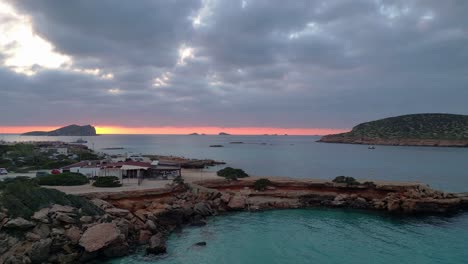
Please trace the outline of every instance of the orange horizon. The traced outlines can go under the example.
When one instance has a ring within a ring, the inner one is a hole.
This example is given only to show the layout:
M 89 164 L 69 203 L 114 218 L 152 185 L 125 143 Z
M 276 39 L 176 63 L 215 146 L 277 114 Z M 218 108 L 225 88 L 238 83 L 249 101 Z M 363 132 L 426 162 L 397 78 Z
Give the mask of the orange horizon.
M 175 127 L 171 126 L 157 127 L 134 127 L 116 126 L 96 125 L 96 134 L 155 134 L 184 135 L 193 133 L 204 134 L 216 134 L 223 132 L 235 135 L 252 135 L 275 134 L 282 135 L 286 134 L 291 135 L 322 135 L 340 133 L 350 131 L 345 129 L 315 128 L 285 128 L 263 127 L 218 127 L 214 126 L 200 127 Z M 0 134 L 18 134 L 33 131 L 48 131 L 60 128 L 59 126 L 0 126 Z

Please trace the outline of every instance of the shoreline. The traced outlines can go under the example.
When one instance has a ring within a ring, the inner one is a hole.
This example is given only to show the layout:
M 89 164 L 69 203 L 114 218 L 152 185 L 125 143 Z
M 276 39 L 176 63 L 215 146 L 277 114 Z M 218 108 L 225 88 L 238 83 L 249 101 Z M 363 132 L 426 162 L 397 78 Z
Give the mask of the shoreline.
M 345 137 L 333 135 L 324 136 L 315 142 L 326 143 L 347 144 L 370 145 L 397 146 L 404 146 L 427 147 L 445 147 L 464 148 L 468 148 L 468 140 L 456 140 L 434 139 L 395 139 L 373 138 L 361 138 Z
M 253 186 L 258 177 L 243 178 L 237 181 L 228 181 L 217 176 L 200 181 L 196 171 L 186 180 L 186 184 L 136 190 L 82 193 L 77 195 L 85 198 L 102 211 L 99 215 L 86 215 L 79 208 L 54 204 L 35 213 L 31 220 L 14 218 L 10 220 L 6 214 L 2 216 L 0 228 L 7 236 L 0 239 L 7 247 L 0 257 L 0 262 L 19 261 L 62 263 L 85 263 L 125 256 L 144 248 L 148 254 L 166 254 L 166 242 L 169 236 L 174 230 L 188 226 L 202 226 L 207 224 L 206 219 L 211 216 L 243 211 L 259 211 L 283 209 L 329 208 L 356 209 L 408 216 L 425 214 L 450 216 L 468 210 L 468 193 L 459 194 L 436 191 L 420 183 L 378 182 L 373 185 L 360 184 L 351 186 L 324 180 L 311 179 L 301 180 L 282 177 L 269 177 L 273 184 L 264 191 L 254 191 Z M 14 237 L 15 232 L 25 232 L 18 238 Z

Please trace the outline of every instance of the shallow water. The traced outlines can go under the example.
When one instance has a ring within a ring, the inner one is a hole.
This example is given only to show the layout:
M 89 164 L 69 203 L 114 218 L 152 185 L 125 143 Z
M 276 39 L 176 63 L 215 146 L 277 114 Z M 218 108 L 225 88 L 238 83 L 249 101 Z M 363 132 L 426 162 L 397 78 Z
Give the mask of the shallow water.
M 207 264 L 268 263 L 272 264 L 297 263 L 380 263 L 384 264 L 405 263 L 411 264 L 418 263 L 433 263 L 456 264 L 466 263 L 468 256 L 468 214 L 449 217 L 396 218 L 384 214 L 345 210 L 321 209 L 310 209 L 306 210 L 283 210 L 251 213 L 245 212 L 232 214 L 211 218 L 207 226 L 185 228 L 181 232 L 172 234 L 168 242 L 168 254 L 160 257 L 144 257 L 142 253 L 108 262 L 114 264 L 145 263 L 178 264 L 202 263 Z M 199 241 L 207 241 L 207 247 L 192 246 Z
M 168 254 L 161 257 L 147 258 L 139 254 L 111 261 L 110 263 L 147 263 L 180 264 L 199 263 L 203 264 L 272 263 L 444 263 L 468 263 L 468 214 L 451 217 L 397 218 L 382 214 L 340 210 L 310 209 L 231 214 L 210 219 L 208 226 L 184 229 L 179 233 L 174 233 L 168 241 Z M 248 173 L 259 176 L 286 176 L 300 178 L 322 178 L 331 179 L 339 175 L 345 175 L 363 179 L 375 179 L 425 182 L 438 189 L 449 191 L 468 192 L 468 148 L 398 147 L 378 145 L 374 151 L 362 145 L 330 144 L 314 142 L 320 137 L 296 136 L 176 136 L 154 135 L 105 135 L 96 137 L 87 137 L 89 148 L 110 153 L 132 153 L 176 155 L 194 158 L 209 158 L 226 161 L 228 165 L 245 169 Z M 74 141 L 79 137 L 25 137 L 11 135 L 0 138 L 8 141 L 51 140 Z M 207 241 L 207 247 L 192 247 L 193 243 Z M 123 150 L 102 150 L 109 147 L 123 147 Z M 214 144 L 222 144 L 224 148 L 209 148 Z M 241 141 L 246 144 L 228 144 L 233 141 Z

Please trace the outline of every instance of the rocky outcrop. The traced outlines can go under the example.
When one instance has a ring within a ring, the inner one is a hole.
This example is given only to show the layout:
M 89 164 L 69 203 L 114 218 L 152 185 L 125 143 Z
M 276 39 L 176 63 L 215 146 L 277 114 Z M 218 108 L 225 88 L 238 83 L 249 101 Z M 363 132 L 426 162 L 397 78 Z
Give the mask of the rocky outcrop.
M 438 213 L 454 213 L 461 209 L 468 209 L 468 194 L 453 194 L 437 191 L 420 184 L 403 184 L 387 183 L 363 184 L 349 186 L 345 184 L 314 180 L 270 179 L 274 188 L 269 188 L 264 191 L 256 191 L 253 187 L 256 178 L 248 178 L 237 181 L 217 180 L 188 184 L 189 188 L 178 186 L 176 188 L 114 193 L 98 193 L 86 195 L 94 205 L 102 209 L 101 215 L 87 215 L 79 208 L 57 205 L 41 209 L 34 213 L 30 220 L 21 218 L 9 218 L 8 212 L 0 210 L 0 222 L 4 223 L 0 233 L 0 263 L 88 263 L 97 258 L 111 258 L 128 254 L 142 245 L 148 254 L 164 254 L 167 250 L 166 239 L 172 231 L 185 225 L 205 226 L 207 217 L 228 211 L 245 210 L 255 211 L 260 210 L 313 207 L 318 206 L 386 211 L 393 214 Z

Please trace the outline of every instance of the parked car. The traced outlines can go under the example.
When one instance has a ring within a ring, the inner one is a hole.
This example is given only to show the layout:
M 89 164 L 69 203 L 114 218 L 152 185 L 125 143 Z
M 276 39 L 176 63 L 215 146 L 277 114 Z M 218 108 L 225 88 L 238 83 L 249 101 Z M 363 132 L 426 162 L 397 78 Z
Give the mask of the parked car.
M 36 173 L 36 177 L 41 177 L 49 175 L 48 171 L 37 171 Z
M 8 173 L 8 171 L 4 168 L 0 168 L 0 175 L 7 175 Z
M 58 169 L 53 169 L 51 172 L 51 174 L 57 175 L 55 174 L 61 174 L 61 171 Z

